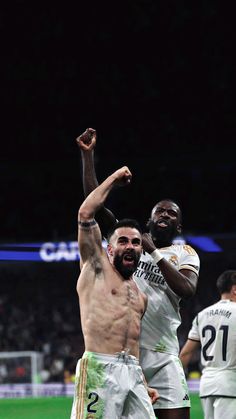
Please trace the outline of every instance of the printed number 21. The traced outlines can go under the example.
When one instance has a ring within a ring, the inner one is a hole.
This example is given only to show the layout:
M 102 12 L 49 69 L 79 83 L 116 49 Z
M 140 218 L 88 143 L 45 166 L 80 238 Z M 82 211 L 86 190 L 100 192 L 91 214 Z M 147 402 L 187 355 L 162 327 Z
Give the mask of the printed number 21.
M 207 355 L 207 350 L 209 347 L 214 341 L 216 337 L 216 331 L 215 327 L 211 325 L 208 325 L 203 328 L 202 332 L 202 336 L 205 337 L 206 335 L 206 331 L 210 331 L 211 335 L 209 339 L 205 344 L 202 349 L 203 356 L 206 361 L 209 361 L 213 359 L 213 356 L 211 356 Z M 222 357 L 223 361 L 226 361 L 227 346 L 228 334 L 228 330 L 229 326 L 223 325 L 219 329 L 223 331 L 222 342 Z

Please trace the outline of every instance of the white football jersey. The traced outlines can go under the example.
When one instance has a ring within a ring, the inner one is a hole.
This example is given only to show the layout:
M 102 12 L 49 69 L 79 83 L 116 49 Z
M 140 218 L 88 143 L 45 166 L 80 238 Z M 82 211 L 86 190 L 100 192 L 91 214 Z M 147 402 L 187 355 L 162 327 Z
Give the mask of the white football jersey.
M 142 325 L 140 343 L 140 347 L 153 350 L 159 352 L 163 352 L 179 356 L 179 344 L 177 334 L 177 329 L 181 323 L 181 319 L 179 311 L 179 305 L 180 299 L 170 288 L 166 282 L 157 264 L 153 262 L 153 258 L 148 253 L 144 252 L 141 257 L 136 271 L 134 275 L 134 279 L 138 286 L 148 297 L 148 306 L 142 321 Z M 159 250 L 166 260 L 173 264 L 177 270 L 188 269 L 194 271 L 198 276 L 200 264 L 198 255 L 191 246 L 184 244 L 174 244 L 170 246 Z
M 236 303 L 229 300 L 221 300 L 216 303 L 204 309 L 194 318 L 191 330 L 188 335 L 188 339 L 196 340 L 201 342 L 201 361 L 203 368 L 200 386 L 200 396 L 203 397 L 215 395 L 221 396 L 236 397 Z

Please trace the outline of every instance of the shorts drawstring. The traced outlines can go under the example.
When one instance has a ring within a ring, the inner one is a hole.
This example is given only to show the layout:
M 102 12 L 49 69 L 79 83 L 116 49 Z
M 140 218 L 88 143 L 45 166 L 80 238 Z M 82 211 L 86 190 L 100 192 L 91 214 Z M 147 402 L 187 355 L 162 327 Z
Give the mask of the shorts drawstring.
M 115 355 L 118 355 L 118 362 L 121 359 L 122 360 L 127 364 L 130 359 L 129 356 L 130 349 L 128 349 L 130 348 L 126 349 L 120 352 L 116 352 Z

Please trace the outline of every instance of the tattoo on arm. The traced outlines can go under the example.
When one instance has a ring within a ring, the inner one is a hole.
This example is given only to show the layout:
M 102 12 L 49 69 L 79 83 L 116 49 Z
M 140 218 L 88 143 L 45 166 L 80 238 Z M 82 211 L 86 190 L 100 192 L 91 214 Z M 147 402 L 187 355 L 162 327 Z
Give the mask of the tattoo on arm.
M 89 228 L 96 225 L 97 224 L 96 220 L 93 219 L 93 220 L 85 222 L 83 221 L 78 221 L 79 228 L 80 227 L 85 228 Z

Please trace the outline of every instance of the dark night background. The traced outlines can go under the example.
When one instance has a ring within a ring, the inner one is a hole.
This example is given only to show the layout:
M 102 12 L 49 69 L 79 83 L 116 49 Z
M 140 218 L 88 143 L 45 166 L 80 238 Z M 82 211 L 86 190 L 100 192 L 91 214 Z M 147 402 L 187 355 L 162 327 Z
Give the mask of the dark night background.
M 124 164 L 128 165 L 134 175 L 130 188 L 117 191 L 110 197 L 109 205 L 119 216 L 132 216 L 145 223 L 151 209 L 158 199 L 168 197 L 176 199 L 183 208 L 185 230 L 195 233 L 234 232 L 236 228 L 235 216 L 236 202 L 234 195 L 235 155 L 233 149 L 236 127 L 235 110 L 235 24 L 232 11 L 220 2 L 210 1 L 196 4 L 184 2 L 128 1 L 123 4 L 106 5 L 98 3 L 74 7 L 56 4 L 44 6 L 18 0 L 13 4 L 5 5 L 1 14 L 1 130 L 2 144 L 0 157 L 1 183 L 1 242 L 35 240 L 70 239 L 76 237 L 76 224 L 77 210 L 83 199 L 81 177 L 80 155 L 74 139 L 88 127 L 97 129 L 96 165 L 99 181 Z
M 0 16 L 1 58 L 0 76 L 1 84 L 1 113 L 0 192 L 1 226 L 0 244 L 45 241 L 68 241 L 77 239 L 77 211 L 83 199 L 80 153 L 74 139 L 88 127 L 97 129 L 96 166 L 99 181 L 124 164 L 128 165 L 133 174 L 132 185 L 112 192 L 107 204 L 119 218 L 127 216 L 137 218 L 144 227 L 152 208 L 159 199 L 168 197 L 177 200 L 182 208 L 184 232 L 193 235 L 220 235 L 223 251 L 218 253 L 198 251 L 201 262 L 200 278 L 196 296 L 182 306 L 182 324 L 180 328 L 180 344 L 186 338 L 192 319 L 196 312 L 217 299 L 215 280 L 224 269 L 235 269 L 236 205 L 234 186 L 236 175 L 235 152 L 236 117 L 235 92 L 235 14 L 225 3 L 210 0 L 206 2 L 128 1 L 121 3 L 50 4 L 44 5 L 19 0 L 2 6 Z M 0 350 L 44 350 L 45 344 L 50 346 L 50 357 L 45 357 L 46 367 L 52 365 L 52 359 L 63 359 L 65 369 L 69 366 L 74 371 L 76 361 L 84 349 L 79 320 L 79 306 L 75 289 L 79 268 L 78 263 L 38 263 L 1 261 L 0 270 L 2 289 L 0 297 L 2 328 L 0 338 Z M 51 376 L 53 380 L 63 380 L 62 370 L 57 377 Z M 63 351 L 65 347 L 70 354 L 69 361 Z

